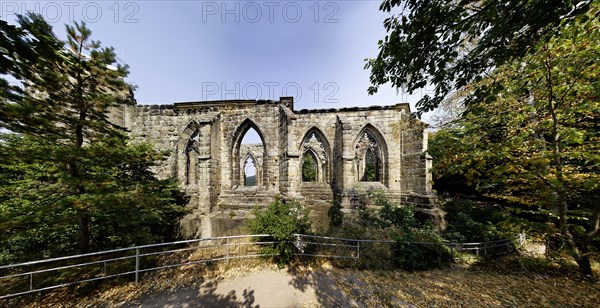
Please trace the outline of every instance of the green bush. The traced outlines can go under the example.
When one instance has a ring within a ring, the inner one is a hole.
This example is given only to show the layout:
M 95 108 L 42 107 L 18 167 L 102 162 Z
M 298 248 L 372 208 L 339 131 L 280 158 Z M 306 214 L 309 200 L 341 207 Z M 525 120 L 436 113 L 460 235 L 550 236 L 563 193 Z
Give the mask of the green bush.
M 341 203 L 339 200 L 335 200 L 332 205 L 328 210 L 328 215 L 330 223 L 330 226 L 334 227 L 338 227 L 342 225 L 343 221 L 344 214 L 341 209 L 342 209 Z
M 368 208 L 364 206 L 359 207 L 358 210 L 359 217 L 362 223 L 366 225 L 381 228 L 395 227 L 403 230 L 407 230 L 413 228 L 418 227 L 418 222 L 415 216 L 413 207 L 407 205 L 401 206 L 395 203 L 390 202 L 382 191 L 376 191 L 373 196 L 373 203 L 376 208 Z
M 382 224 L 381 220 L 379 219 L 378 214 L 374 209 L 366 207 L 366 206 L 361 204 L 356 207 L 357 212 L 359 221 L 362 224 L 367 226 L 380 227 L 384 227 L 380 224 Z
M 379 270 L 391 270 L 395 268 L 392 259 L 392 245 L 387 243 L 372 243 L 364 242 L 360 244 L 360 260 L 350 259 L 332 259 L 329 261 L 337 267 L 346 267 L 362 269 Z M 324 235 L 336 238 L 359 239 L 393 240 L 401 231 L 394 227 L 382 228 L 372 224 L 367 224 L 358 217 L 348 216 L 339 227 L 331 228 Z M 341 255 L 353 255 L 354 248 L 342 247 L 332 247 Z M 352 246 L 356 242 L 349 242 Z
M 396 242 L 393 248 L 393 256 L 394 264 L 399 268 L 410 271 L 417 270 L 424 270 L 446 266 L 453 262 L 452 254 L 450 249 L 444 245 L 440 244 L 416 244 L 413 242 L 443 243 L 442 238 L 431 231 L 426 229 L 420 229 L 407 232 L 397 237 Z
M 390 202 L 386 199 L 378 196 L 375 201 L 376 205 L 381 205 L 382 207 L 380 211 L 379 216 L 386 224 L 400 228 L 403 230 L 408 230 L 417 227 L 418 225 L 414 212 L 414 208 L 408 205 L 404 206 L 399 206 Z
M 253 212 L 256 218 L 249 221 L 249 225 L 250 231 L 254 234 L 270 234 L 277 243 L 267 247 L 265 253 L 273 254 L 276 262 L 281 267 L 289 263 L 292 259 L 294 252 L 294 242 L 295 238 L 292 234 L 307 234 L 310 230 L 309 212 L 303 205 L 296 201 L 285 200 L 278 197 L 274 202 L 270 203 L 266 209 L 262 210 L 255 209 Z
M 377 229 L 391 235 L 396 241 L 392 247 L 391 254 L 394 266 L 406 270 L 424 270 L 432 268 L 438 268 L 450 264 L 453 260 L 451 252 L 449 248 L 440 244 L 414 244 L 414 242 L 423 242 L 442 243 L 443 239 L 433 231 L 432 223 L 426 223 L 421 226 L 415 216 L 414 208 L 410 206 L 401 206 L 394 203 L 390 202 L 382 192 L 378 192 L 374 194 L 373 203 L 380 210 L 377 212 L 365 208 L 361 214 L 359 211 L 360 220 L 367 229 Z
M 503 238 L 500 232 L 496 228 L 494 224 L 498 217 L 491 207 L 479 206 L 474 202 L 469 200 L 450 200 L 443 206 L 446 213 L 446 218 L 448 225 L 443 234 L 447 240 L 455 242 L 480 242 L 498 240 Z
M 363 206 L 358 208 L 358 217 L 344 220 L 341 226 L 329 231 L 328 236 L 355 239 L 366 239 L 395 240 L 395 244 L 369 243 L 361 243 L 360 256 L 360 261 L 336 260 L 334 264 L 345 266 L 356 266 L 362 269 L 373 269 L 388 270 L 395 267 L 407 270 L 423 270 L 445 266 L 453 262 L 451 250 L 443 244 L 443 239 L 433 231 L 433 225 L 427 222 L 420 225 L 415 216 L 414 208 L 410 206 L 401 206 L 389 201 L 382 192 L 376 192 L 373 196 L 373 207 L 367 207 Z M 440 244 L 414 244 L 414 242 L 431 242 Z

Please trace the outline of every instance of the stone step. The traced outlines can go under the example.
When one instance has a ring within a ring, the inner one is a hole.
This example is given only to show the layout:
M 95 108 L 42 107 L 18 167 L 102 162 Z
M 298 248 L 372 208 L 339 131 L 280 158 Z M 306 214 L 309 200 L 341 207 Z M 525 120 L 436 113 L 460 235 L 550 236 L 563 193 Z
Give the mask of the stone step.
M 333 195 L 332 191 L 330 190 L 302 190 L 298 192 L 302 194 L 320 194 Z

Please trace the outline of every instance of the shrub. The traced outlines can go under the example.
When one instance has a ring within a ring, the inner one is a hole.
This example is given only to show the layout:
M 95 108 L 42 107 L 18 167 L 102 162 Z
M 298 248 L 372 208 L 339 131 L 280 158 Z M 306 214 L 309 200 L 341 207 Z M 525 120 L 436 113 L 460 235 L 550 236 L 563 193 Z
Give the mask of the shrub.
M 376 224 L 374 225 L 389 231 L 394 230 L 399 233 L 395 236 L 396 241 L 392 248 L 392 256 L 394 265 L 399 268 L 406 270 L 424 270 L 432 268 L 436 268 L 450 264 L 453 260 L 452 255 L 449 249 L 443 245 L 435 244 L 415 244 L 412 242 L 424 242 L 443 243 L 442 238 L 434 232 L 431 224 L 427 224 L 420 226 L 415 216 L 414 208 L 410 206 L 400 206 L 389 201 L 385 196 L 383 192 L 377 192 L 374 196 L 373 202 L 379 209 L 379 214 L 371 217 Z
M 278 197 L 274 202 L 270 203 L 266 209 L 262 210 L 255 209 L 253 212 L 256 218 L 249 221 L 249 225 L 250 231 L 254 234 L 270 234 L 277 243 L 267 247 L 265 253 L 273 254 L 276 262 L 281 267 L 290 262 L 294 253 L 294 242 L 295 238 L 293 234 L 300 233 L 305 234 L 310 231 L 309 211 L 302 206 L 299 202 L 286 200 Z
M 416 244 L 413 242 L 420 242 L 443 243 L 442 238 L 431 231 L 426 229 L 419 229 L 411 232 L 407 232 L 397 237 L 396 242 L 393 248 L 393 256 L 394 264 L 399 268 L 406 270 L 424 270 L 446 266 L 453 262 L 452 254 L 449 248 L 444 245 L 438 244 Z
M 340 210 L 342 209 L 341 203 L 339 200 L 335 200 L 332 205 L 328 210 L 328 215 L 330 223 L 330 226 L 334 227 L 338 227 L 342 225 L 344 213 Z
M 395 268 L 392 259 L 392 245 L 387 243 L 372 243 L 364 242 L 360 244 L 360 260 L 339 258 L 330 259 L 329 261 L 337 267 L 346 267 L 362 269 L 381 270 L 391 270 Z M 392 227 L 382 228 L 377 225 L 366 223 L 358 217 L 353 216 L 349 216 L 343 220 L 341 227 L 331 228 L 323 235 L 336 238 L 360 239 L 394 240 L 396 236 L 400 231 L 396 228 Z M 353 255 L 356 248 L 342 247 L 330 247 L 337 251 L 339 255 Z M 355 242 L 348 242 L 348 244 L 355 245 Z
M 399 206 L 388 201 L 385 198 L 383 201 L 379 201 L 382 205 L 379 216 L 386 224 L 400 228 L 403 230 L 410 230 L 410 229 L 418 226 L 417 220 L 416 220 L 413 207 L 407 205 L 405 206 Z M 376 204 L 378 202 L 376 199 Z
M 358 208 L 359 216 L 362 222 L 366 225 L 382 228 L 395 227 L 404 230 L 408 230 L 415 227 L 418 227 L 418 222 L 415 216 L 413 207 L 407 205 L 403 206 L 390 202 L 382 191 L 376 191 L 373 196 L 373 203 L 376 207 L 376 209 L 364 207 L 364 206 Z
M 356 261 L 338 260 L 334 263 L 344 266 L 357 266 L 361 268 L 388 270 L 395 267 L 407 270 L 423 270 L 445 266 L 453 262 L 452 254 L 449 248 L 441 244 L 443 241 L 441 237 L 434 232 L 432 224 L 428 222 L 420 225 L 415 216 L 414 208 L 410 206 L 401 206 L 389 201 L 382 192 L 376 192 L 372 200 L 375 207 L 368 207 L 362 206 L 358 208 L 358 217 L 346 219 L 339 228 L 331 229 L 327 236 L 346 238 L 365 239 L 396 240 L 393 245 L 378 243 L 361 243 L 360 256 L 358 263 Z M 414 244 L 414 242 L 431 242 L 440 244 Z
M 443 236 L 448 240 L 456 242 L 478 242 L 498 240 L 502 238 L 501 234 L 496 229 L 493 223 L 497 217 L 494 215 L 494 211 L 488 207 L 477 206 L 474 202 L 467 200 L 450 200 L 443 206 L 447 214 L 446 217 L 448 224 Z

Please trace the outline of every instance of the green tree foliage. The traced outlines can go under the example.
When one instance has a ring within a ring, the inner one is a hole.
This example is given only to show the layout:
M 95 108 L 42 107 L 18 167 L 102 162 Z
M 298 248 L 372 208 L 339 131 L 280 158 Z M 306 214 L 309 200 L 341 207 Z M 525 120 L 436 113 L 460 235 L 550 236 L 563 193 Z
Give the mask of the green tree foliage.
M 371 220 L 370 224 L 385 228 L 392 232 L 395 242 L 392 249 L 394 266 L 407 270 L 424 270 L 434 268 L 438 268 L 449 264 L 453 261 L 451 253 L 448 247 L 441 245 L 443 241 L 442 237 L 434 232 L 430 224 L 425 224 L 421 226 L 415 217 L 414 208 L 407 206 L 401 206 L 389 201 L 383 192 L 377 192 L 374 197 L 373 203 L 380 211 L 376 214 L 372 214 L 369 219 Z M 433 244 L 416 244 L 413 242 L 425 242 Z
M 294 243 L 295 239 L 294 234 L 307 234 L 310 230 L 310 226 L 309 211 L 297 201 L 290 201 L 278 198 L 267 206 L 267 208 L 263 210 L 254 209 L 255 219 L 249 221 L 249 226 L 252 234 L 270 234 L 277 243 L 267 248 L 267 253 L 275 254 L 275 259 L 279 266 L 283 266 L 291 261 L 294 253 Z
M 77 201 L 89 203 L 90 233 L 90 245 L 92 250 L 124 247 L 134 244 L 143 244 L 176 239 L 179 219 L 184 213 L 185 196 L 180 193 L 174 179 L 157 180 L 149 169 L 161 155 L 145 144 L 105 148 L 94 148 L 84 147 L 85 154 L 82 163 L 86 177 L 79 183 L 85 187 L 85 194 L 75 194 L 69 176 L 64 170 L 64 163 L 52 159 L 66 150 L 32 137 L 6 133 L 1 139 L 2 159 L 0 174 L 0 231 L 3 235 L 0 241 L 0 263 L 16 262 L 78 253 L 80 249 L 77 244 L 80 221 L 72 203 Z
M 365 157 L 365 180 L 368 181 L 379 181 L 378 174 L 378 167 L 376 154 L 372 151 L 371 150 L 367 150 Z
M 340 200 L 334 200 L 333 204 L 331 206 L 328 210 L 328 217 L 330 222 L 330 226 L 334 227 L 338 227 L 342 225 L 343 224 L 344 216 L 342 209 L 343 208 Z
M 256 175 L 251 175 L 253 176 L 246 176 L 245 179 L 245 185 L 243 186 L 256 186 Z
M 306 182 L 311 182 L 316 181 L 317 169 L 316 162 L 312 155 L 307 153 L 304 157 L 303 163 L 302 166 L 302 180 Z
M 0 27 L 2 70 L 0 109 L 0 127 L 10 130 L 0 139 L 0 168 L 2 172 L 0 194 L 0 228 L 3 234 L 1 242 L 7 259 L 18 258 L 19 254 L 31 258 L 48 257 L 62 254 L 138 244 L 173 238 L 177 219 L 183 214 L 182 206 L 185 202 L 172 180 L 157 180 L 150 170 L 156 161 L 164 158 L 165 153 L 159 153 L 147 144 L 128 145 L 125 130 L 109 122 L 107 115 L 111 108 L 135 103 L 131 95 L 133 89 L 124 80 L 128 73 L 126 66 L 118 64 L 113 48 L 102 48 L 99 42 L 91 40 L 91 31 L 82 23 L 67 27 L 67 43 L 63 42 L 55 37 L 50 26 L 37 14 L 18 18 L 19 26 L 11 26 L 2 21 Z M 9 84 L 6 76 L 16 80 L 16 84 Z
M 415 229 L 408 232 L 404 232 L 397 237 L 393 247 L 393 260 L 395 265 L 400 268 L 406 270 L 425 270 L 447 266 L 454 262 L 451 251 L 447 246 L 443 245 L 443 239 L 436 233 L 429 229 Z
M 33 134 L 41 134 L 49 131 L 53 132 L 54 125 L 48 125 L 56 115 L 46 110 L 56 104 L 48 104 L 44 102 L 52 100 L 41 96 L 35 96 L 25 88 L 37 83 L 51 85 L 57 82 L 55 78 L 44 79 L 55 71 L 47 68 L 54 68 L 56 63 L 61 61 L 59 53 L 63 44 L 53 34 L 51 28 L 40 16 L 32 14 L 25 18 L 18 18 L 21 27 L 10 25 L 5 20 L 0 20 L 0 71 L 0 127 L 9 129 L 17 132 L 26 131 Z M 39 73 L 44 70 L 48 72 L 42 77 Z
M 482 242 L 499 240 L 504 238 L 496 227 L 496 223 L 501 222 L 505 218 L 501 210 L 488 205 L 481 205 L 469 200 L 449 200 L 442 206 L 446 213 L 445 218 L 448 224 L 443 233 L 443 237 L 447 240 L 454 242 Z M 511 237 L 515 234 L 509 234 Z
M 479 191 L 514 202 L 528 204 L 547 212 L 549 221 L 556 224 L 562 238 L 567 244 L 580 267 L 587 273 L 591 273 L 589 261 L 591 241 L 600 234 L 600 207 L 597 202 L 600 190 L 600 130 L 597 122 L 600 111 L 600 23 L 598 19 L 598 6 L 594 5 L 588 13 L 571 22 L 564 22 L 560 31 L 550 39 L 536 44 L 534 50 L 517 61 L 509 62 L 499 67 L 488 77 L 471 87 L 480 100 L 470 102 L 459 126 L 437 132 L 432 145 L 438 159 L 435 174 L 459 174 L 465 176 Z M 578 224 L 584 228 L 574 226 L 576 216 L 586 219 Z M 486 88 L 486 96 L 476 90 Z
M 397 88 L 402 88 L 411 93 L 430 84 L 435 85 L 435 93 L 432 98 L 427 94 L 416 104 L 420 113 L 432 110 L 450 93 L 482 78 L 494 68 L 525 56 L 535 49 L 539 42 L 545 42 L 563 26 L 570 23 L 575 17 L 587 12 L 593 0 L 570 0 L 566 1 L 522 0 L 501 1 L 493 0 L 467 0 L 457 1 L 435 0 L 430 1 L 412 0 L 383 0 L 379 10 L 393 14 L 383 22 L 388 33 L 383 40 L 379 41 L 379 53 L 376 59 L 367 59 L 365 67 L 371 70 L 369 94 L 375 93 L 380 85 L 388 83 Z M 472 96 L 475 101 L 478 97 L 478 91 Z
M 379 216 L 384 226 L 393 226 L 402 230 L 406 231 L 416 227 L 419 225 L 414 213 L 414 208 L 408 205 L 400 206 L 389 201 L 383 192 L 376 192 L 374 200 L 374 204 L 379 207 L 380 207 Z

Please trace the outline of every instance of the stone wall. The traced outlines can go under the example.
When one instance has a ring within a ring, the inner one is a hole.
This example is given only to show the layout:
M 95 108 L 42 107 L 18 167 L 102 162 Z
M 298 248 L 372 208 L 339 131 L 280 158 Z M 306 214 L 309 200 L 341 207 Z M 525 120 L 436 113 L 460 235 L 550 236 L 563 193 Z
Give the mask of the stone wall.
M 427 133 L 425 124 L 411 118 L 408 104 L 385 106 L 316 110 L 294 110 L 292 97 L 284 97 L 277 101 L 236 100 L 125 107 L 110 113 L 114 122 L 127 128 L 134 140 L 152 142 L 158 150 L 170 150 L 171 156 L 156 167 L 155 171 L 159 177 L 176 177 L 190 198 L 189 205 L 194 211 L 181 222 L 186 237 L 214 236 L 237 233 L 253 208 L 265 206 L 279 195 L 299 200 L 311 207 L 314 224 L 318 230 L 327 227 L 327 210 L 334 198 L 338 198 L 346 209 L 351 210 L 362 204 L 369 203 L 369 195 L 376 190 L 382 190 L 394 201 L 416 204 L 424 209 L 431 208 L 431 159 L 427 154 Z M 250 155 L 256 164 L 256 186 L 245 186 L 244 181 L 244 162 Z M 316 169 L 315 181 L 303 181 L 302 165 L 310 155 Z M 260 135 L 262 144 L 250 145 L 240 143 L 250 127 Z

